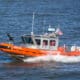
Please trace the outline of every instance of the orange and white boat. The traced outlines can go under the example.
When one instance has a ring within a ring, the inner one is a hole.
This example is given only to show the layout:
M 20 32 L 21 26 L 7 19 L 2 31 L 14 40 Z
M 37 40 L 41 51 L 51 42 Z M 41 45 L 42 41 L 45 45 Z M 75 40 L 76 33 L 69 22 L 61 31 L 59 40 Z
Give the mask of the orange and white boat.
M 0 43 L 0 51 L 2 51 L 8 53 L 11 57 L 15 57 L 17 59 L 22 59 L 28 57 L 36 57 L 39 56 L 37 57 L 41 56 L 50 55 L 48 54 L 53 55 L 57 55 L 57 54 L 65 56 L 80 56 L 80 47 L 74 46 L 71 47 L 70 51 L 68 51 L 68 47 L 64 46 L 60 47 L 62 46 L 59 46 L 59 40 L 58 35 L 54 32 L 50 34 L 40 35 L 33 35 L 35 34 L 29 35 L 23 35 L 22 37 L 23 45 L 21 46 L 17 46 L 13 44 L 9 43 Z
M 55 28 L 52 33 L 49 33 L 41 35 L 34 35 L 33 31 L 30 35 L 24 35 L 21 37 L 23 42 L 23 45 L 18 46 L 10 43 L 0 43 L 0 51 L 5 52 L 7 55 L 7 53 L 12 57 L 16 58 L 17 59 L 21 59 L 21 60 L 28 57 L 34 57 L 45 56 L 50 54 L 51 55 L 56 55 L 60 54 L 58 55 L 69 56 L 80 56 L 80 47 L 74 45 L 69 48 L 69 51 L 67 46 L 59 46 L 59 33 L 61 35 L 62 34 L 59 29 L 55 30 Z M 50 31 L 50 28 L 49 29 Z

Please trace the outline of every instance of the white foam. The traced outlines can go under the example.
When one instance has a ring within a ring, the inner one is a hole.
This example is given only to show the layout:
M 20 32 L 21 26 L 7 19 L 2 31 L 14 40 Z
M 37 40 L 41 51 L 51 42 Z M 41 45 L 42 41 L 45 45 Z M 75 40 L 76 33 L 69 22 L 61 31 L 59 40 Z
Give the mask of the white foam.
M 45 56 L 35 57 L 22 60 L 25 62 L 34 62 L 47 61 L 53 61 L 60 62 L 69 63 L 80 62 L 80 56 L 64 56 L 57 54 L 59 55 L 49 55 Z

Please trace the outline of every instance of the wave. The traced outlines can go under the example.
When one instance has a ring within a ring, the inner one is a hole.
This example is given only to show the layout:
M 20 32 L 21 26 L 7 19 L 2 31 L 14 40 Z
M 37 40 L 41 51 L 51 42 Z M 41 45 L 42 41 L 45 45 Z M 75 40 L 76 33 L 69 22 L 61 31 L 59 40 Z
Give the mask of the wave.
M 80 56 L 65 56 L 61 55 L 57 54 L 59 55 L 49 55 L 45 56 L 35 57 L 31 58 L 33 57 L 22 60 L 25 62 L 35 62 L 48 61 L 53 61 L 57 62 L 70 63 L 80 62 Z

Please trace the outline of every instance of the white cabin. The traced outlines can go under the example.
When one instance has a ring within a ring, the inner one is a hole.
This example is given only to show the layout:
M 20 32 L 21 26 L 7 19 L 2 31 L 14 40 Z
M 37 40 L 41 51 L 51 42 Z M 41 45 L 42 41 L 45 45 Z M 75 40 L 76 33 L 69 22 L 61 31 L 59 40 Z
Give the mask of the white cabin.
M 58 41 L 58 36 L 54 33 L 50 34 L 42 35 L 24 35 L 22 36 L 22 40 L 26 47 L 30 48 L 34 48 L 48 50 L 57 50 L 58 49 L 59 39 Z

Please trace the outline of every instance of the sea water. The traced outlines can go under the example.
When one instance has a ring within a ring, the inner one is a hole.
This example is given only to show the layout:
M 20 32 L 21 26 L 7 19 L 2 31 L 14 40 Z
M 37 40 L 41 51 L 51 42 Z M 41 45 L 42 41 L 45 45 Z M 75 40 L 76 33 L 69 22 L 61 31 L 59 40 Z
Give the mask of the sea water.
M 15 45 L 19 45 L 21 42 L 21 35 L 26 34 L 30 34 L 31 32 L 32 20 L 32 16 L 33 12 L 35 12 L 34 27 L 33 31 L 34 31 L 35 34 L 38 34 L 42 33 L 47 32 L 47 28 L 48 28 L 50 24 L 52 28 L 55 27 L 55 28 L 59 27 L 62 31 L 63 32 L 63 36 L 60 36 L 60 44 L 58 45 L 64 45 L 64 44 L 68 46 L 75 45 L 73 44 L 80 46 L 80 0 L 0 0 L 0 42 L 7 42 L 9 41 L 7 36 L 6 33 L 10 33 L 14 38 L 14 43 Z M 23 61 L 25 62 L 19 62 L 13 61 L 7 53 L 0 52 L 0 80 L 80 80 L 80 57 L 71 57 L 56 55 L 58 56 L 51 56 L 51 55 L 40 57 L 30 58 L 26 60 Z

